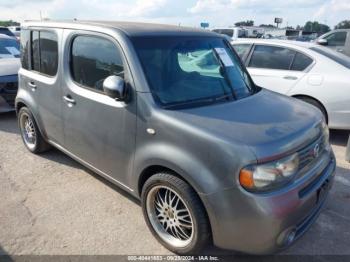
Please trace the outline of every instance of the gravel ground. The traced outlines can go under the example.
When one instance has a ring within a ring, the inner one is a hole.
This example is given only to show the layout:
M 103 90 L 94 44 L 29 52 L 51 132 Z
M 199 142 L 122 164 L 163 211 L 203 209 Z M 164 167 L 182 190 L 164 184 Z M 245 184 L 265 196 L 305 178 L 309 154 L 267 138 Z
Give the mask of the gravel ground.
M 29 254 L 34 255 L 101 255 L 116 254 L 121 255 L 142 254 L 153 255 L 164 255 L 171 254 L 154 239 L 147 228 L 143 218 L 139 202 L 128 195 L 120 189 L 94 174 L 61 152 L 54 150 L 39 156 L 30 153 L 25 149 L 19 134 L 15 114 L 10 113 L 0 115 L 0 191 L 1 195 L 0 208 L 0 254 L 21 255 Z M 345 161 L 345 149 L 349 133 L 344 131 L 331 131 L 331 141 L 337 157 L 337 174 L 334 186 L 324 209 L 319 218 L 306 235 L 282 254 L 350 254 L 350 164 Z M 212 247 L 207 250 L 207 254 L 233 254 L 232 252 L 224 251 Z

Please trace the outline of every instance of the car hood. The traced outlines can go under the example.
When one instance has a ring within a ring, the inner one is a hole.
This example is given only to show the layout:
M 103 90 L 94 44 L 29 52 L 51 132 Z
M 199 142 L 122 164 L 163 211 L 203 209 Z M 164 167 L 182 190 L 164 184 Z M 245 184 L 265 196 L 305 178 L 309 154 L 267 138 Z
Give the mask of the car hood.
M 299 100 L 278 94 L 274 92 L 263 89 L 260 92 L 247 98 L 236 101 L 195 108 L 180 110 L 168 110 L 167 114 L 182 122 L 200 129 L 216 137 L 232 143 L 248 146 L 252 149 L 257 158 L 261 162 L 280 157 L 309 143 L 319 136 L 322 131 L 321 125 L 322 121 L 322 115 L 317 109 Z
M 21 65 L 20 63 L 20 59 L 18 58 L 1 58 L 0 61 L 0 76 L 17 75 Z

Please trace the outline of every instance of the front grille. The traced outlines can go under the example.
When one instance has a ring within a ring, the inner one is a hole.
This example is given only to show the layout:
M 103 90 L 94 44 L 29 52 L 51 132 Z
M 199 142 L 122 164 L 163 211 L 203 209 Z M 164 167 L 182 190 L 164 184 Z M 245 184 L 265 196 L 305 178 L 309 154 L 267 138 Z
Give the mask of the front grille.
M 309 145 L 298 152 L 299 156 L 299 169 L 302 170 L 308 167 L 310 167 L 312 163 L 316 162 L 320 158 L 324 151 L 326 147 L 325 144 L 324 137 L 322 134 L 319 138 Z

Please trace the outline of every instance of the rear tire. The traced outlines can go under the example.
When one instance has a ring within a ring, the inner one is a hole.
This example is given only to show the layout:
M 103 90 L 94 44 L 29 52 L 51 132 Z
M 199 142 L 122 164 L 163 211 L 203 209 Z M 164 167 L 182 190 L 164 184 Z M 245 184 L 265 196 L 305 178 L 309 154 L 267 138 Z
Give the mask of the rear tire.
M 19 110 L 18 117 L 18 122 L 21 133 L 21 136 L 24 143 L 27 149 L 31 152 L 35 154 L 41 153 L 47 151 L 51 146 L 44 140 L 32 114 L 28 108 L 27 107 L 23 107 Z
M 328 123 L 328 118 L 327 113 L 324 107 L 317 101 L 311 98 L 303 97 L 300 98 L 300 99 L 305 102 L 314 106 L 320 110 L 323 115 L 325 120 L 326 120 L 326 123 Z
M 155 237 L 161 244 L 174 253 L 181 255 L 191 255 L 198 254 L 209 243 L 210 237 L 210 226 L 206 212 L 201 201 L 196 193 L 191 186 L 181 179 L 169 173 L 157 173 L 148 179 L 143 186 L 141 199 L 142 203 L 143 215 L 150 230 Z

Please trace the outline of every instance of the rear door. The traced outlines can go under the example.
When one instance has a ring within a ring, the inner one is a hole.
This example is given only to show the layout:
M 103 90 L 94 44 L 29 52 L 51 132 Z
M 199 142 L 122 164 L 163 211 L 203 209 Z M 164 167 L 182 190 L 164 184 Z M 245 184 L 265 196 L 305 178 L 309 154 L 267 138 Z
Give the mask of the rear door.
M 306 69 L 313 63 L 313 59 L 302 53 L 285 47 L 268 45 L 259 44 L 254 46 L 254 48 L 247 60 L 248 71 L 257 85 L 280 93 L 285 94 L 299 82 L 306 74 Z
M 21 39 L 22 67 L 20 71 L 20 79 L 21 87 L 26 89 L 27 93 L 31 96 L 31 99 L 35 102 L 36 108 L 31 108 L 42 130 L 48 139 L 59 144 L 63 144 L 63 125 L 61 115 L 61 104 L 62 90 L 60 85 L 59 52 L 60 44 L 58 39 L 61 39 L 62 29 L 31 28 L 23 30 Z M 27 62 L 23 62 L 29 57 Z
M 64 93 L 62 97 L 64 125 L 65 147 L 69 152 L 106 177 L 128 188 L 127 174 L 131 171 L 135 146 L 136 130 L 136 98 L 133 92 L 131 75 L 121 48 L 114 38 L 103 34 L 82 31 L 64 30 L 65 40 L 65 68 L 63 86 Z M 103 91 L 103 81 L 110 75 L 116 75 L 123 78 L 130 92 L 131 100 L 127 103 L 106 96 Z

